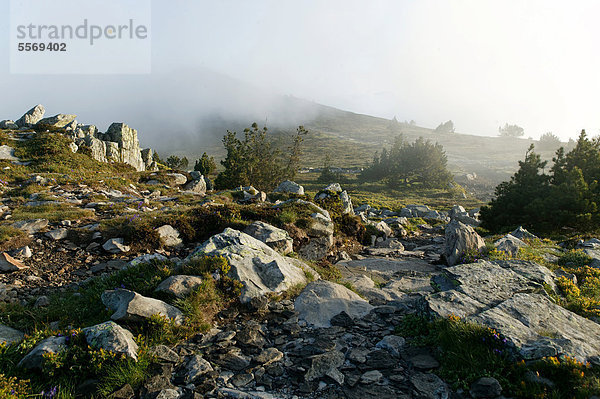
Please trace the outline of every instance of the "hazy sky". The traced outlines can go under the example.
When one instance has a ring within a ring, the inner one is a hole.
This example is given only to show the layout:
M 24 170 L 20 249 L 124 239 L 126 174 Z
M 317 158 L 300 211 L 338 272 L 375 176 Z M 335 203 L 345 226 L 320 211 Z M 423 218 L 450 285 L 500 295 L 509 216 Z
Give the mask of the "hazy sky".
M 213 70 L 274 93 L 288 94 L 351 111 L 402 120 L 415 119 L 419 125 L 431 127 L 452 118 L 458 132 L 487 135 L 496 135 L 498 126 L 507 122 L 521 125 L 528 136 L 536 137 L 550 130 L 564 139 L 575 136 L 582 127 L 595 135 L 600 130 L 600 78 L 600 25 L 597 21 L 600 10 L 599 1 L 541 1 L 431 0 L 349 1 L 223 0 L 219 1 L 153 0 L 152 5 L 152 74 L 176 75 L 180 69 L 199 67 Z M 0 97 L 0 119 L 18 116 L 25 104 L 32 105 L 44 99 L 49 110 L 54 102 L 61 105 L 102 102 L 104 92 L 77 94 L 76 88 L 55 90 L 52 77 L 35 75 L 23 77 L 9 74 L 7 60 L 0 62 L 0 88 L 7 88 Z M 0 26 L 0 50 L 6 55 L 8 47 L 8 27 Z M 117 76 L 109 78 L 115 84 L 139 77 Z M 93 87 L 95 76 L 75 77 Z M 36 89 L 43 87 L 52 87 L 35 99 Z M 5 0 L 0 7 L 2 15 L 9 15 Z M 104 118 L 89 111 L 88 117 Z M 57 108 L 54 113 L 71 111 Z

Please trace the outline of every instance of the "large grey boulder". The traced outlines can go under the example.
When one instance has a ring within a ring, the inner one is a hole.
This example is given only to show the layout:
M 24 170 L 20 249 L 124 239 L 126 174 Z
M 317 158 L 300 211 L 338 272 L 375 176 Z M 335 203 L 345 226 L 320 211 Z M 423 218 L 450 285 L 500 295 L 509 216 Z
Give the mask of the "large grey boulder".
M 41 369 L 44 362 L 44 356 L 48 354 L 57 354 L 67 349 L 66 337 L 62 336 L 61 337 L 53 336 L 42 341 L 25 356 L 21 360 L 18 364 L 18 367 L 29 369 Z
M 444 291 L 423 296 L 423 309 L 432 314 L 443 317 L 453 314 L 470 321 L 496 329 L 518 348 L 522 356 L 528 359 L 537 359 L 547 356 L 567 355 L 583 361 L 600 355 L 600 325 L 567 310 L 554 303 L 546 293 L 546 289 L 555 289 L 553 273 L 545 267 L 531 262 L 511 260 L 494 262 L 481 261 L 473 264 L 460 265 L 446 269 L 446 274 L 449 284 L 439 284 L 440 287 L 450 287 Z
M 34 107 L 28 111 L 20 118 L 15 122 L 17 126 L 22 127 L 29 127 L 36 124 L 38 122 L 43 118 L 45 112 L 45 108 L 40 104 Z
M 447 226 L 445 230 L 445 243 L 444 256 L 449 266 L 455 265 L 465 253 L 481 251 L 485 246 L 485 242 L 475 231 L 472 227 L 464 224 L 456 220 L 452 220 Z
M 44 118 L 38 121 L 35 125 L 46 128 L 63 128 L 72 123 L 75 119 L 77 115 L 63 114 L 58 114 L 51 117 Z
M 509 255 L 513 257 L 517 255 L 520 248 L 527 246 L 527 244 L 518 238 L 515 237 L 510 234 L 508 234 L 495 242 L 494 241 L 494 245 L 496 249 Z
M 300 195 L 304 195 L 304 187 L 292 181 L 288 180 L 285 181 L 281 183 L 280 183 L 278 187 L 274 189 L 274 192 L 291 193 Z
M 327 327 L 331 326 L 331 319 L 335 316 L 342 312 L 346 312 L 352 318 L 362 318 L 374 308 L 367 301 L 363 299 L 357 294 L 342 285 L 327 281 L 314 281 L 307 285 L 295 300 L 295 309 L 299 314 L 299 318 L 316 327 Z
M 48 219 L 35 219 L 33 220 L 27 220 L 19 221 L 13 224 L 13 226 L 29 234 L 33 234 L 37 233 L 48 226 L 49 222 Z
M 56 241 L 61 240 L 67 238 L 68 234 L 68 230 L 65 228 L 58 228 L 60 229 L 52 230 L 50 231 L 45 233 L 45 236 L 51 239 Z
M 285 291 L 293 286 L 307 282 L 304 270 L 309 268 L 303 263 L 295 259 L 283 256 L 262 242 L 247 234 L 227 227 L 223 232 L 212 237 L 194 250 L 185 260 L 204 255 L 213 256 L 223 256 L 228 260 L 230 267 L 230 276 L 240 281 L 243 285 L 240 301 L 245 303 L 256 297 L 269 293 Z
M 201 286 L 202 280 L 200 277 L 188 275 L 175 275 L 169 277 L 160 283 L 155 290 L 157 292 L 161 292 L 178 297 L 182 298 L 188 295 L 197 288 Z
M 166 247 L 173 247 L 181 244 L 182 240 L 179 236 L 179 232 L 174 228 L 170 225 L 164 225 L 156 229 L 162 243 Z
M 290 254 L 293 250 L 293 240 L 287 231 L 283 230 L 261 221 L 256 221 L 249 225 L 243 232 L 263 242 L 273 249 L 284 255 Z
M 512 232 L 509 234 L 521 240 L 526 239 L 538 239 L 538 237 L 528 231 L 521 226 L 520 226 Z
M 149 318 L 154 315 L 158 315 L 172 320 L 177 324 L 181 324 L 184 319 L 183 313 L 177 308 L 157 299 L 145 297 L 133 291 L 122 289 L 108 290 L 103 293 L 101 297 L 103 304 L 114 312 L 110 319 L 117 321 L 141 321 Z
M 17 161 L 19 161 L 19 158 L 15 156 L 14 152 L 14 148 L 11 147 L 7 145 L 1 145 L 0 148 L 0 160 Z
M 112 321 L 108 321 L 97 325 L 85 328 L 82 331 L 86 338 L 87 343 L 93 348 L 98 349 L 102 349 L 117 354 L 123 354 L 137 361 L 137 353 L 138 347 L 133 338 L 133 334 Z
M 0 344 L 4 343 L 9 344 L 16 342 L 20 342 L 24 337 L 24 333 L 10 327 L 0 324 Z

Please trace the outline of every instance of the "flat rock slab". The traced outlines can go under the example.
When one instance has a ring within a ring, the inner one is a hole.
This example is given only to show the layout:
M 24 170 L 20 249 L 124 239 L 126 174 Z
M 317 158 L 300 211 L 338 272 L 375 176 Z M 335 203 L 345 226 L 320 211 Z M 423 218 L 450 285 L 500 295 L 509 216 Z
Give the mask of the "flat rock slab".
M 425 273 L 433 273 L 440 270 L 435 266 L 423 260 L 417 259 L 397 259 L 375 258 L 367 258 L 367 259 L 347 261 L 343 261 L 336 264 L 339 266 L 351 268 L 357 268 L 369 271 L 377 271 L 386 274 L 392 274 L 398 272 L 410 272 L 415 271 Z
M 342 312 L 346 312 L 351 318 L 359 318 L 364 316 L 370 312 L 373 308 L 370 304 L 355 293 L 342 285 L 326 281 L 318 281 L 308 284 L 296 299 L 295 304 L 295 309 L 299 314 L 299 318 L 316 327 L 327 327 L 331 326 L 331 319 Z
M 453 282 L 447 290 L 424 296 L 422 305 L 430 313 L 444 317 L 455 315 L 470 321 L 495 329 L 512 342 L 526 359 L 537 359 L 548 356 L 568 355 L 582 361 L 600 356 L 600 325 L 563 308 L 552 301 L 545 292 L 543 284 L 553 285 L 552 279 L 553 273 L 544 267 L 531 262 L 519 261 L 498 261 L 459 265 L 446 269 L 446 277 Z

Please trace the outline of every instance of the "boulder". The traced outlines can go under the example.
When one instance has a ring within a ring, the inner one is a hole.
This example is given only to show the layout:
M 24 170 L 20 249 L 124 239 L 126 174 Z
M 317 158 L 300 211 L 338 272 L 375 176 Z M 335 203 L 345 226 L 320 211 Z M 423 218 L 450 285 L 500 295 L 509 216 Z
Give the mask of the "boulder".
M 180 173 L 167 173 L 165 176 L 167 179 L 170 185 L 174 185 L 178 186 L 183 185 L 187 183 L 187 177 L 184 175 Z
M 345 190 L 340 193 L 340 198 L 342 202 L 342 212 L 345 214 L 354 214 L 353 209 L 352 202 L 349 196 Z
M 154 161 L 154 153 L 152 149 L 150 148 L 146 148 L 141 150 L 141 155 L 143 163 L 144 162 L 146 171 L 147 170 L 151 170 L 152 169 L 152 165 Z
M 194 250 L 185 260 L 189 260 L 195 257 L 204 255 L 213 256 L 222 256 L 226 258 L 231 268 L 229 273 L 231 277 L 240 281 L 243 286 L 240 300 L 244 303 L 249 302 L 252 298 L 269 293 L 285 291 L 293 286 L 307 283 L 304 269 L 309 269 L 305 264 L 295 259 L 284 257 L 264 243 L 249 235 L 227 227 L 223 232 L 212 237 Z
M 0 271 L 6 272 L 17 271 L 22 270 L 30 268 L 21 262 L 19 260 L 15 259 L 5 252 L 0 255 Z
M 459 205 L 454 205 L 450 211 L 449 210 L 448 216 L 452 219 L 460 215 L 467 215 L 467 212 L 464 207 L 463 207 Z
M 129 246 L 125 245 L 124 244 L 124 239 L 122 238 L 114 238 L 107 240 L 102 246 L 103 249 L 108 252 L 114 254 L 129 252 L 130 248 Z
M 115 312 L 110 318 L 115 321 L 130 321 L 135 322 L 147 319 L 154 315 L 157 315 L 171 319 L 177 324 L 181 324 L 184 319 L 183 313 L 177 308 L 157 299 L 145 297 L 135 292 L 123 289 L 118 289 L 114 290 L 108 290 L 103 293 L 101 297 L 103 303 L 110 309 Z
M 519 248 L 527 246 L 527 244 L 519 239 L 515 237 L 508 233 L 507 235 L 498 240 L 494 244 L 495 248 L 500 251 L 505 253 L 512 257 L 514 257 L 518 254 Z
M 157 261 L 158 262 L 167 260 L 168 258 L 161 254 L 156 253 L 154 254 L 146 254 L 136 257 L 128 263 L 132 266 L 136 266 L 140 264 L 149 263 L 153 261 Z
M 36 125 L 47 129 L 50 128 L 63 128 L 72 123 L 75 119 L 77 115 L 63 114 L 58 114 L 51 117 L 44 118 L 38 121 Z
M 526 239 L 538 239 L 538 237 L 533 234 L 529 232 L 521 226 L 520 226 L 512 232 L 509 234 L 521 240 Z
M 18 367 L 29 369 L 41 369 L 44 362 L 44 355 L 52 353 L 55 354 L 67 349 L 66 337 L 62 336 L 61 337 L 53 336 L 43 340 L 36 346 L 25 356 L 21 360 L 18 364 Z
M 287 231 L 275 227 L 261 221 L 256 221 L 247 227 L 243 232 L 263 242 L 273 249 L 284 255 L 290 254 L 293 250 L 293 240 Z
M 470 391 L 471 396 L 475 399 L 491 399 L 499 397 L 502 391 L 502 388 L 500 384 L 495 378 L 489 377 L 482 377 L 471 384 Z
M 335 381 L 341 386 L 344 382 L 345 376 L 338 370 L 344 363 L 345 356 L 342 352 L 335 350 L 325 353 L 313 356 L 310 359 L 311 365 L 305 375 L 305 379 L 308 381 L 316 380 L 327 376 Z
M 179 236 L 179 231 L 169 225 L 164 225 L 156 229 L 162 243 L 166 247 L 173 247 L 181 244 L 182 240 Z
M 28 111 L 20 118 L 15 122 L 18 127 L 29 127 L 34 125 L 42 119 L 45 113 L 45 108 L 40 104 L 34 107 Z
M 49 222 L 47 219 L 36 219 L 34 220 L 27 220 L 16 222 L 12 226 L 17 228 L 29 234 L 33 234 L 37 233 L 48 226 Z
M 199 178 L 191 181 L 187 184 L 184 186 L 184 190 L 194 192 L 194 193 L 204 195 L 209 187 L 209 184 L 207 184 L 207 180 L 203 175 Z
M 447 226 L 445 230 L 445 243 L 444 256 L 448 265 L 455 265 L 465 253 L 481 251 L 485 246 L 485 242 L 475 231 L 472 227 L 464 224 L 456 220 L 452 220 Z
M 10 344 L 21 341 L 24 337 L 24 333 L 10 327 L 0 324 L 0 345 L 3 343 Z
M 188 295 L 197 288 L 201 286 L 202 280 L 200 277 L 188 275 L 175 275 L 169 277 L 160 283 L 155 290 L 157 292 L 161 292 L 169 294 L 177 297 L 182 298 Z
M 213 369 L 210 363 L 199 355 L 191 355 L 187 360 L 184 366 L 183 374 L 184 382 L 187 384 L 193 383 L 197 380 L 202 376 L 213 371 Z
M 17 161 L 19 161 L 19 157 L 18 159 L 14 154 L 15 149 L 7 145 L 1 145 L 0 148 L 0 160 Z
M 316 327 L 327 327 L 331 326 L 331 319 L 335 316 L 342 312 L 346 312 L 352 318 L 362 318 L 374 308 L 369 303 L 358 295 L 342 285 L 327 281 L 316 281 L 308 284 L 295 300 L 295 309 L 299 314 L 299 318 Z
M 285 181 L 281 183 L 280 183 L 278 187 L 274 189 L 274 192 L 289 193 L 291 193 L 300 195 L 304 195 L 304 188 L 300 185 L 292 181 L 288 180 Z
M 93 348 L 98 349 L 103 349 L 109 352 L 117 354 L 123 354 L 137 361 L 137 353 L 138 347 L 133 338 L 133 334 L 112 321 L 108 321 L 97 325 L 85 328 L 82 331 L 86 338 L 87 343 Z

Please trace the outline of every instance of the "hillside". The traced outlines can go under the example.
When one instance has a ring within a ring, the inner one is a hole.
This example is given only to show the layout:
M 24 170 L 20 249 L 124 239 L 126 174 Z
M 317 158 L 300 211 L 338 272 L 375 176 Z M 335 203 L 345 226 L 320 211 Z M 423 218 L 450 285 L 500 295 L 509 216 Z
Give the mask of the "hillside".
M 373 182 L 360 185 L 309 183 L 306 187 L 287 181 L 268 194 L 249 187 L 215 192 L 207 176 L 169 169 L 153 162 L 138 145 L 135 130 L 117 122 L 105 134 L 74 122 L 74 115 L 61 114 L 43 119 L 42 107 L 36 107 L 16 121 L 2 121 L 0 137 L 0 398 L 151 398 L 346 399 L 415 397 L 513 398 L 585 398 L 600 394 L 600 328 L 599 324 L 600 249 L 598 239 L 555 241 L 536 237 L 522 228 L 504 236 L 480 236 L 477 201 L 442 189 L 427 197 L 440 207 L 418 205 L 424 194 L 415 188 L 394 194 L 393 201 L 380 205 Z

